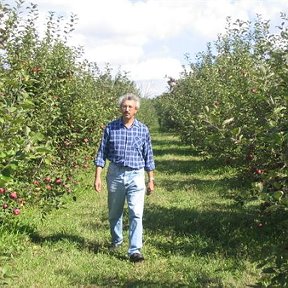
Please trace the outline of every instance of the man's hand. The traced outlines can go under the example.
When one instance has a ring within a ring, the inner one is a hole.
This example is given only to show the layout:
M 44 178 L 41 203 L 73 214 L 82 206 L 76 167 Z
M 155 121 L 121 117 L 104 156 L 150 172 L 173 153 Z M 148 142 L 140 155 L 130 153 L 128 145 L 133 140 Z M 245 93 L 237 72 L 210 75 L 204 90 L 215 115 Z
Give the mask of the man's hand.
M 96 191 L 97 192 L 101 192 L 102 185 L 101 178 L 102 167 L 98 167 L 100 166 L 96 167 L 95 175 L 94 188 Z
M 147 184 L 147 190 L 146 194 L 149 195 L 154 191 L 154 180 L 150 180 Z
M 96 191 L 97 192 L 101 192 L 102 185 L 101 178 L 95 178 L 94 187 Z

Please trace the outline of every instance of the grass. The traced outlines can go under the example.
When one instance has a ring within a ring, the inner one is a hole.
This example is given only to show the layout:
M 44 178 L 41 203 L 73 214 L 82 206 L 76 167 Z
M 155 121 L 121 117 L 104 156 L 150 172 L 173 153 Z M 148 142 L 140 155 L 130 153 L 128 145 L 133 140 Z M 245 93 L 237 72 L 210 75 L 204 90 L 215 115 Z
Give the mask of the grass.
M 106 188 L 98 195 L 93 189 L 94 166 L 84 171 L 79 171 L 80 184 L 77 188 L 77 201 L 68 203 L 66 209 L 53 211 L 44 222 L 40 222 L 35 211 L 27 209 L 22 216 L 21 228 L 1 234 L 0 241 L 2 268 L 2 283 L 10 287 L 165 287 L 260 287 L 255 285 L 261 273 L 256 267 L 260 260 L 269 255 L 269 248 L 282 236 L 268 225 L 261 228 L 257 227 L 258 213 L 254 206 L 239 207 L 230 196 L 233 191 L 246 188 L 237 186 L 233 169 L 211 159 L 202 157 L 186 146 L 181 144 L 177 138 L 169 134 L 153 133 L 152 137 L 157 169 L 155 173 L 156 181 L 156 190 L 154 194 L 146 197 L 144 224 L 144 243 L 143 252 L 146 259 L 143 263 L 135 265 L 129 262 L 126 255 L 128 246 L 127 240 L 120 249 L 111 253 L 108 248 L 109 240 L 109 227 L 107 219 Z M 128 227 L 127 212 L 125 212 L 124 233 L 126 241 Z

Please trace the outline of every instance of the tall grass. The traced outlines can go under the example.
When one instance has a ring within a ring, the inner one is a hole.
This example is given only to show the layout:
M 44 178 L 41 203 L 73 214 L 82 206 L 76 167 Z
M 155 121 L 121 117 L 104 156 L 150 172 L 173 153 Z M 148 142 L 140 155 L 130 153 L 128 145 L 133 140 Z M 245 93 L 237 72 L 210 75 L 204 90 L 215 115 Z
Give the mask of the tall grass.
M 240 207 L 228 196 L 235 191 L 246 187 L 237 187 L 233 169 L 198 154 L 180 143 L 173 135 L 153 133 L 152 136 L 157 169 L 155 173 L 156 181 L 156 189 L 154 194 L 146 197 L 144 221 L 144 242 L 143 253 L 146 260 L 140 264 L 131 264 L 126 254 L 128 246 L 127 240 L 119 251 L 109 252 L 109 227 L 107 219 L 106 188 L 99 194 L 93 190 L 94 168 L 91 163 L 89 170 L 79 171 L 77 191 L 77 201 L 68 203 L 66 209 L 53 211 L 43 222 L 38 221 L 34 211 L 26 209 L 26 219 L 22 224 L 22 229 L 14 230 L 0 235 L 0 241 L 2 268 L 2 279 L 0 283 L 9 287 L 193 287 L 245 287 L 256 284 L 261 274 L 257 267 L 258 262 L 269 254 L 269 249 L 282 237 L 280 231 L 274 231 L 269 222 L 259 224 L 262 220 L 254 206 Z M 127 211 L 124 216 L 125 241 L 127 239 L 128 219 Z

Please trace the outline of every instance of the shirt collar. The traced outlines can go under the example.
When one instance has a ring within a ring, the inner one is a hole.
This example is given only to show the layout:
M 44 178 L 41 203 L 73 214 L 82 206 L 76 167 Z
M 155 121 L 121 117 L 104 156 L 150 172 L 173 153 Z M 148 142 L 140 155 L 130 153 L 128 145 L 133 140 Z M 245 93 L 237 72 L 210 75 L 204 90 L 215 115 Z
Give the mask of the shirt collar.
M 134 127 L 139 127 L 140 126 L 139 122 L 135 117 L 133 124 L 132 123 L 131 127 L 136 126 Z M 124 122 L 123 124 L 122 118 L 119 118 L 119 122 L 124 126 Z

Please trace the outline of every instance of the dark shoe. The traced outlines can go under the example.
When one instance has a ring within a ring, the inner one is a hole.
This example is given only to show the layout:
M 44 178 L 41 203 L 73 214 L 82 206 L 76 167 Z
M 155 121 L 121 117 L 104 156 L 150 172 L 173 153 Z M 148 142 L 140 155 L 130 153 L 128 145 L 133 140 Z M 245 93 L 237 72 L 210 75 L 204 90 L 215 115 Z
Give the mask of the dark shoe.
M 142 254 L 138 253 L 134 253 L 130 255 L 130 261 L 135 263 L 138 262 L 144 261 L 144 258 Z

